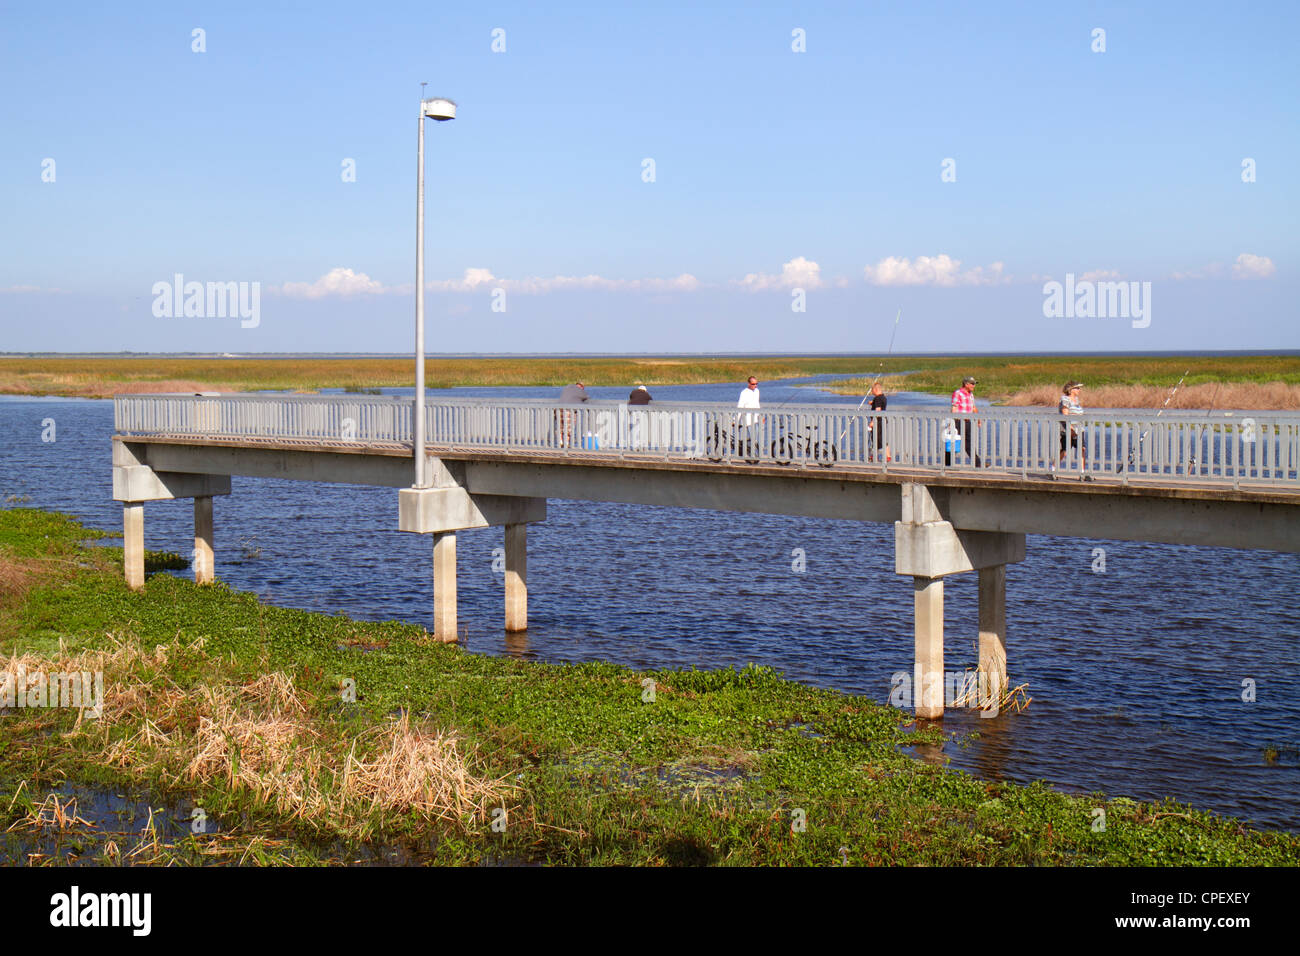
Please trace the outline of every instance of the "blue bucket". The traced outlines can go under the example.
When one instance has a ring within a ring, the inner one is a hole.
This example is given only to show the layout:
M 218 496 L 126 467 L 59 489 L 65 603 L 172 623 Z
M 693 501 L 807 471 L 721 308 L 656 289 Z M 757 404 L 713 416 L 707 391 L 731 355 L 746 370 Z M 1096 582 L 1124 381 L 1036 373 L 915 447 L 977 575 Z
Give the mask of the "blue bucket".
M 582 438 L 582 448 L 586 450 L 599 450 L 599 441 L 598 437 L 595 433 L 589 432 Z

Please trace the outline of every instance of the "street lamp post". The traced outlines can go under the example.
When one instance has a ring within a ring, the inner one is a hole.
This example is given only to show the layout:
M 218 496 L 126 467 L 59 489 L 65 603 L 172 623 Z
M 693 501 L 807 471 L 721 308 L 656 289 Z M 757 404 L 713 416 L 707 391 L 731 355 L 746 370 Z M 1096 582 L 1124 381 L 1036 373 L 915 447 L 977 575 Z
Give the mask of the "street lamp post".
M 414 435 L 415 487 L 426 487 L 425 462 L 425 344 L 424 299 L 424 121 L 426 116 L 439 122 L 455 119 L 456 105 L 452 100 L 436 97 L 421 100 L 418 128 L 417 224 L 416 275 L 416 341 L 415 345 L 416 373 L 414 415 Z

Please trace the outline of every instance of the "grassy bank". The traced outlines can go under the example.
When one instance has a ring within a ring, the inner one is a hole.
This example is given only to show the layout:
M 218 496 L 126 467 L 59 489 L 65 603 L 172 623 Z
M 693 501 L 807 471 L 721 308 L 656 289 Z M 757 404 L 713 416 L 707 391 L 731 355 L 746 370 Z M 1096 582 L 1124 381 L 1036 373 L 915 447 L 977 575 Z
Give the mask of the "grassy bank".
M 974 374 L 980 381 L 979 395 L 985 400 L 1015 405 L 1054 405 L 1067 378 L 1084 381 L 1087 407 L 1157 407 L 1185 371 L 1191 370 L 1170 407 L 1300 409 L 1300 357 L 1227 355 L 1214 357 L 1006 356 L 951 357 L 931 356 L 773 358 L 751 359 L 708 356 L 673 359 L 609 358 L 431 358 L 426 366 L 430 387 L 486 386 L 557 387 L 578 380 L 594 386 L 666 385 L 742 382 L 752 373 L 763 381 L 815 375 L 845 375 L 829 387 L 842 394 L 862 394 L 871 380 L 883 370 L 887 391 L 908 390 L 947 395 L 965 374 Z M 0 358 L 0 393 L 101 398 L 124 392 L 285 390 L 307 393 L 330 387 L 356 390 L 414 387 L 410 359 L 332 359 Z
M 412 359 L 334 359 L 0 358 L 0 394 L 43 394 L 101 399 L 122 392 L 183 391 L 209 390 L 234 392 L 273 389 L 312 391 L 324 389 L 414 388 L 414 372 Z M 751 373 L 765 380 L 825 374 L 855 374 L 875 367 L 879 361 L 860 358 L 791 358 L 735 359 L 714 356 L 695 359 L 586 358 L 428 358 L 425 377 L 431 388 L 474 386 L 561 386 L 577 381 L 596 386 L 628 386 L 639 380 L 648 385 L 743 382 Z
M 1060 794 L 1049 788 L 988 782 L 918 761 L 905 748 L 939 742 L 940 730 L 915 726 L 906 714 L 859 697 L 805 688 L 768 669 L 638 672 L 607 664 L 558 665 L 479 656 L 436 643 L 419 627 L 270 608 L 222 585 L 202 588 L 164 573 L 151 575 L 143 592 L 133 594 L 120 582 L 120 550 L 83 545 L 92 534 L 65 517 L 27 509 L 0 510 L 0 656 L 9 672 L 103 671 L 105 704 L 97 719 L 70 709 L 28 708 L 0 714 L 0 848 L 13 862 L 338 862 L 393 852 L 408 862 L 608 864 L 1286 864 L 1300 864 L 1300 836 L 1261 832 L 1189 807 Z M 148 819 L 114 829 L 88 809 L 97 801 L 146 807 Z M 211 827 L 191 833 L 190 816 L 200 808 Z
M 1058 356 L 1054 357 L 988 356 L 957 358 L 891 360 L 886 369 L 909 369 L 910 375 L 889 374 L 883 380 L 887 391 L 910 390 L 946 396 L 959 386 L 963 375 L 972 374 L 978 379 L 977 397 L 1011 405 L 1056 405 L 1068 379 L 1085 383 L 1083 401 L 1086 407 L 1161 407 L 1175 384 L 1187 373 L 1169 408 L 1212 408 L 1300 409 L 1300 356 L 1222 356 L 1177 357 Z M 827 387 L 841 394 L 862 394 L 874 375 L 837 381 Z

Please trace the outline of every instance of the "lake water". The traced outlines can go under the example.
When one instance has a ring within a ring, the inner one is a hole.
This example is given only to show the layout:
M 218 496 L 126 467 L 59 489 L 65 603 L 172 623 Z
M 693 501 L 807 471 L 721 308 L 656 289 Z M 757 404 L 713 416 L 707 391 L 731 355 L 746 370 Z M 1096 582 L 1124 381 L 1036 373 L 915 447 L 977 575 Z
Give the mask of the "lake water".
M 1147 799 L 1169 796 L 1270 827 L 1300 830 L 1300 555 L 1030 535 L 1025 562 L 1007 567 L 1009 679 L 1027 685 L 1033 701 L 1025 713 L 982 719 L 969 711 L 949 710 L 943 726 L 962 738 L 943 747 L 952 764 L 989 777 L 1026 781 L 1043 778 L 1062 789 Z M 880 524 L 552 500 L 547 520 L 529 528 L 529 632 L 505 635 L 501 577 L 492 571 L 493 549 L 502 546 L 501 528 L 458 534 L 460 625 L 470 651 L 563 661 L 602 659 L 641 668 L 771 665 L 795 680 L 888 700 L 892 674 L 912 668 L 912 584 L 893 572 L 893 528 Z M 254 592 L 268 603 L 374 620 L 393 619 L 432 626 L 430 539 L 397 532 L 397 490 L 235 477 L 232 496 L 215 499 L 217 575 L 232 586 Z M 27 495 L 31 506 L 71 513 L 90 526 L 121 531 L 121 509 L 111 498 L 111 401 L 0 397 L 0 496 Z M 975 665 L 977 633 L 975 574 L 946 579 L 947 669 Z M 145 505 L 146 547 L 188 554 L 192 547 L 192 506 L 188 500 Z M 859 400 L 777 382 L 762 384 L 764 406 L 795 400 L 856 404 Z M 652 388 L 663 401 L 734 401 L 738 385 Z M 550 397 L 556 389 L 450 389 L 432 395 Z M 935 403 L 934 396 L 891 395 L 891 408 Z M 591 388 L 593 398 L 624 399 L 627 388 Z M 55 420 L 55 442 L 41 441 L 45 419 Z M 1105 573 L 1093 573 L 1096 548 L 1105 548 Z M 1255 682 L 1257 700 L 1241 700 L 1246 680 Z M 794 571 L 794 549 L 804 550 L 806 568 Z

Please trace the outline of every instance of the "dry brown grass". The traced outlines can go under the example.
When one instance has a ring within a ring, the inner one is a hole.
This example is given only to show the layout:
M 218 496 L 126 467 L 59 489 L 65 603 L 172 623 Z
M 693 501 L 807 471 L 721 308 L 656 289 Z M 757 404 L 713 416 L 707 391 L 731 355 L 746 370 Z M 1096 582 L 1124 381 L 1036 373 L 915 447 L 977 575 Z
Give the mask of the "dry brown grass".
M 1167 406 L 1173 409 L 1205 409 L 1286 410 L 1300 409 L 1300 385 L 1277 382 L 1263 383 L 1202 383 L 1180 387 Z M 1171 387 L 1133 385 L 1102 385 L 1091 388 L 1085 386 L 1081 400 L 1085 408 L 1161 408 L 1169 396 Z M 1056 406 L 1061 396 L 1060 387 L 1045 385 L 1019 390 L 1007 398 L 1005 404 L 1016 406 Z
M 42 568 L 39 562 L 19 559 L 0 553 L 0 607 L 19 603 L 41 575 Z
M 31 807 L 23 817 L 10 826 L 9 830 L 34 830 L 53 829 L 63 832 L 74 829 L 94 828 L 94 823 L 81 817 L 78 812 L 77 800 L 74 796 L 61 800 L 58 794 L 50 793 L 41 803 Z
M 167 677 L 169 659 L 201 653 L 201 641 L 184 647 L 161 645 L 149 651 L 132 638 L 114 637 L 110 648 L 70 655 L 61 647 L 57 663 L 28 655 L 12 658 L 5 668 L 88 670 L 105 672 L 105 688 L 102 718 L 80 720 L 70 734 L 89 734 L 100 746 L 100 760 L 146 779 L 159 779 L 178 787 L 213 784 L 244 795 L 282 815 L 355 835 L 384 822 L 415 816 L 460 825 L 486 821 L 493 807 L 505 805 L 513 790 L 502 781 L 477 772 L 477 754 L 452 732 L 415 725 L 407 715 L 355 736 L 342 735 L 326 721 L 312 720 L 310 706 L 289 675 L 275 670 L 242 684 L 202 684 L 182 689 Z

